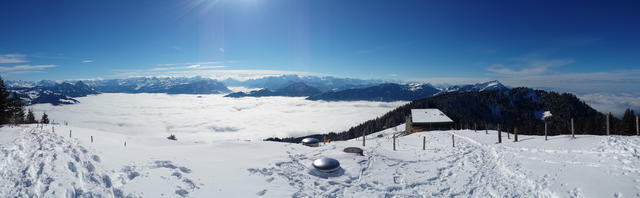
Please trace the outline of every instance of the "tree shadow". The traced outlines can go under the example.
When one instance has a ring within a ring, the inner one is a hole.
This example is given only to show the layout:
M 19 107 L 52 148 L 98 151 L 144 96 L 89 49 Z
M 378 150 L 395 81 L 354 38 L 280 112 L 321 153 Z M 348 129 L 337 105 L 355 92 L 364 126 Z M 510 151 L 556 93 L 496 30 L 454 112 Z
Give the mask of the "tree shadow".
M 535 139 L 536 138 L 530 137 L 528 138 L 519 139 L 518 143 L 519 142 Z

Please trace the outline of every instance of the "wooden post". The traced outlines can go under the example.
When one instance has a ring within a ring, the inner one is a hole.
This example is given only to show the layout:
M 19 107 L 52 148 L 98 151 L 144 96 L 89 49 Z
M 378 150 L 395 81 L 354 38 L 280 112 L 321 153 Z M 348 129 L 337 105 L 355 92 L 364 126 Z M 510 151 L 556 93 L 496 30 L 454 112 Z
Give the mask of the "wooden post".
M 72 131 L 70 130 L 69 134 L 69 138 L 73 137 L 72 136 Z
M 640 136 L 640 120 L 639 122 L 640 117 L 639 119 L 640 116 L 636 115 L 636 136 Z
M 451 137 L 452 137 L 452 146 L 455 147 L 455 141 L 453 133 Z
M 477 132 L 477 123 L 474 123 L 474 132 L 478 133 Z
M 93 136 L 91 136 L 91 143 L 93 143 Z
M 576 139 L 575 138 L 575 133 L 574 124 L 574 120 L 575 119 L 571 118 L 571 126 L 572 138 Z
M 610 134 L 610 127 L 609 118 L 611 114 L 612 113 L 609 113 L 606 118 L 606 128 L 607 136 L 611 135 Z
M 489 124 L 485 123 L 485 134 L 488 134 L 488 125 Z
M 54 127 L 53 125 L 52 128 L 52 132 L 55 132 Z
M 426 150 L 426 138 L 427 137 L 423 136 L 423 150 Z
M 508 137 L 509 140 L 510 138 L 510 133 L 508 132 L 508 128 L 505 132 L 507 133 Z
M 395 152 L 396 148 L 396 136 L 397 135 L 393 134 L 393 149 Z
M 545 137 L 545 141 L 549 140 L 548 139 L 547 132 L 548 131 L 547 128 L 548 130 L 547 126 L 547 122 L 545 119 L 544 125 L 545 123 L 544 127 L 545 133 L 544 131 Z
M 501 133 L 500 126 L 499 123 L 497 129 L 498 127 L 498 143 L 501 143 L 502 142 Z
M 363 130 L 362 143 L 363 148 L 365 145 L 365 140 L 366 142 L 365 138 L 366 136 L 364 131 Z
M 124 141 L 124 145 L 126 148 L 126 141 Z
M 518 137 L 517 128 L 514 128 L 514 142 L 518 142 Z

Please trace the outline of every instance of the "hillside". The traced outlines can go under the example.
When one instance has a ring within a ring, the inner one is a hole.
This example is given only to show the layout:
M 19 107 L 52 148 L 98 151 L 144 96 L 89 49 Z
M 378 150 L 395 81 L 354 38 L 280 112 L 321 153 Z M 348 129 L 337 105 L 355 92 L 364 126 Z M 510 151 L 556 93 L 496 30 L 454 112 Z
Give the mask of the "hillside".
M 570 134 L 570 119 L 574 117 L 575 130 L 576 134 L 587 134 L 602 135 L 606 133 L 605 115 L 595 110 L 571 94 L 566 93 L 562 94 L 526 88 L 515 88 L 510 90 L 499 90 L 476 92 L 455 92 L 442 94 L 427 98 L 414 101 L 393 110 L 382 116 L 353 127 L 344 132 L 324 134 L 328 138 L 336 140 L 345 140 L 360 137 L 363 132 L 368 134 L 388 128 L 405 122 L 405 116 L 409 114 L 410 109 L 427 108 L 439 108 L 456 123 L 456 128 L 473 128 L 475 123 L 479 129 L 484 129 L 485 125 L 491 129 L 496 129 L 499 123 L 503 130 L 512 131 L 517 127 L 520 134 L 539 135 L 544 135 L 544 123 L 541 118 L 544 111 L 550 111 L 553 115 L 548 121 L 549 135 Z M 619 121 L 616 117 L 611 117 L 612 134 L 633 135 L 635 131 L 616 131 Z M 294 138 L 270 138 L 266 140 L 294 142 L 299 142 L 303 137 Z M 309 137 L 321 137 L 323 134 L 309 135 Z
M 336 101 L 356 101 L 360 100 L 371 101 L 409 101 L 429 97 L 440 92 L 441 91 L 428 84 L 420 85 L 404 85 L 392 83 L 386 83 L 375 86 L 364 88 L 360 88 L 337 91 L 331 91 L 318 95 L 310 97 L 306 99 L 313 100 Z
M 19 96 L 26 105 L 39 104 L 47 103 L 55 105 L 66 104 L 74 104 L 79 102 L 72 98 L 77 97 L 83 97 L 88 95 L 92 95 L 99 94 L 99 92 L 80 81 L 76 81 L 78 82 L 72 84 L 67 82 L 50 84 L 40 83 L 36 86 L 31 87 L 27 86 L 21 87 L 10 87 L 9 90 L 13 92 L 17 92 Z

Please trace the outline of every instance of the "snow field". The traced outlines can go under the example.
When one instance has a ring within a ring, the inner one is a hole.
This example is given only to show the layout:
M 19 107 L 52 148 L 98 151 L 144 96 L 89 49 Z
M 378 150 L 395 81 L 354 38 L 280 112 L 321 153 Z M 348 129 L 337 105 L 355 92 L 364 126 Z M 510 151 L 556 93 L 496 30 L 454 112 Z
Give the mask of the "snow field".
M 397 132 L 392 128 L 368 136 L 363 156 L 342 152 L 344 148 L 352 146 L 362 147 L 361 139 L 334 142 L 313 148 L 295 144 L 246 140 L 218 140 L 207 143 L 199 143 L 142 137 L 72 126 L 55 125 L 55 132 L 51 132 L 51 124 L 40 129 L 32 125 L 0 128 L 0 177 L 0 196 L 17 196 L 68 197 L 73 196 L 136 197 L 321 197 L 640 197 L 640 176 L 638 147 L 639 137 L 578 135 L 575 140 L 567 136 L 551 136 L 547 142 L 540 136 L 519 136 L 520 142 L 514 142 L 503 133 L 503 144 L 497 144 L 497 132 L 464 130 L 424 132 L 396 138 L 396 152 L 392 148 L 392 134 Z M 333 173 L 322 173 L 312 169 L 311 162 L 324 156 L 339 159 L 342 169 Z M 455 148 L 451 144 L 451 135 L 456 135 Z M 423 136 L 427 140 L 426 149 L 422 150 Z M 74 131 L 69 139 L 69 130 Z

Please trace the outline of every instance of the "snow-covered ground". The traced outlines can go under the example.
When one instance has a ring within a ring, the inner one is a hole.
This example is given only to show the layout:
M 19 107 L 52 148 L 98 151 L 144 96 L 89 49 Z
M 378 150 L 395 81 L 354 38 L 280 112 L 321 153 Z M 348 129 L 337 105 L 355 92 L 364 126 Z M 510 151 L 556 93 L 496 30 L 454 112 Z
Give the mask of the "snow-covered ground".
M 345 147 L 353 146 L 362 147 L 361 140 L 337 141 L 315 148 L 294 144 L 245 140 L 216 140 L 205 143 L 196 143 L 189 141 L 157 139 L 74 126 L 39 126 L 0 127 L 0 197 L 27 196 L 59 197 L 79 195 L 102 195 L 106 197 L 254 197 L 258 196 L 275 197 L 509 197 L 640 197 L 640 158 L 638 137 L 613 136 L 609 137 L 582 135 L 573 140 L 568 136 L 553 136 L 547 141 L 538 136 L 519 136 L 520 142 L 514 142 L 503 132 L 503 144 L 496 144 L 497 132 L 465 130 L 426 132 L 396 138 L 397 150 L 393 151 L 391 134 L 404 127 L 400 126 L 367 136 L 364 156 L 342 152 Z M 323 156 L 339 159 L 342 169 L 330 174 L 316 172 L 311 166 L 312 161 Z M 423 137 L 426 141 L 426 149 L 422 149 Z M 455 136 L 455 147 L 452 146 L 452 135 Z
M 222 95 L 179 95 L 157 94 L 131 94 L 108 93 L 78 98 L 79 104 L 54 106 L 47 104 L 40 104 L 32 106 L 38 117 L 44 111 L 57 123 L 68 122 L 75 126 L 101 130 L 116 133 L 163 139 L 171 134 L 175 134 L 179 139 L 193 141 L 207 142 L 211 140 L 230 139 L 243 139 L 259 140 L 270 137 L 276 137 L 299 136 L 318 133 L 340 132 L 365 121 L 381 115 L 407 102 L 368 102 L 364 101 L 346 102 L 334 102 L 312 101 L 306 100 L 302 97 L 263 97 L 227 98 Z

